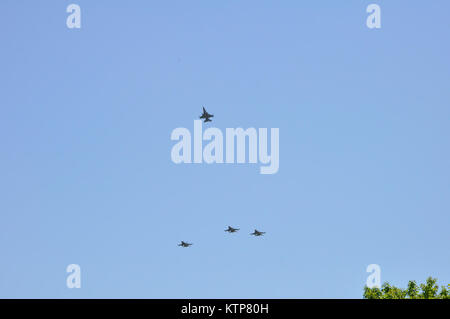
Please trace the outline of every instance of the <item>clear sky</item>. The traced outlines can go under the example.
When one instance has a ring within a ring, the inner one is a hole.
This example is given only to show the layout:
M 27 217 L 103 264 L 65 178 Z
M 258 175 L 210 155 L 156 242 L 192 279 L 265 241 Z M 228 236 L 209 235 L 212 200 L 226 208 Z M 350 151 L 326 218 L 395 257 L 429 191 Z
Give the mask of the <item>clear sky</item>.
M 450 284 L 450 87 L 449 0 L 437 1 L 334 1 L 183 1 L 31 1 L 4 0 L 0 1 L 0 297 L 65 298 L 361 298 L 369 264 L 380 264 L 381 280 L 403 287 L 412 279 L 422 282 L 429 276 L 437 277 L 440 284 Z M 259 164 L 174 164 L 170 159 L 172 130 L 180 126 L 193 130 L 193 120 L 199 117 L 202 104 L 215 116 L 209 126 L 221 128 L 280 128 L 280 168 L 276 175 L 260 175 Z M 81 29 L 66 28 L 66 8 L 71 2 L 81 6 Z M 70 264 L 80 264 L 82 289 L 66 288 L 66 267 Z M 372 2 L 381 5 L 381 29 L 368 29 L 366 7 Z M 242 229 L 234 235 L 223 232 L 228 224 Z M 268 232 L 258 239 L 248 234 L 255 228 Z M 195 243 L 191 248 L 177 247 L 180 240 Z

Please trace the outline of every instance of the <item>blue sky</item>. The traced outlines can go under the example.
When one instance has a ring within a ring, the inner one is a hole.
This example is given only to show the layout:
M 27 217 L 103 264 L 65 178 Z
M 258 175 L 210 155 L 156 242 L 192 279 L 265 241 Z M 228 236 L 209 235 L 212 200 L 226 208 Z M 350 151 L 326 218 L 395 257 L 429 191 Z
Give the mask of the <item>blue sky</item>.
M 440 284 L 450 284 L 450 164 L 450 58 L 448 1 L 186 1 L 3 1 L 0 5 L 0 195 L 0 297 L 49 298 L 361 298 L 369 264 L 380 264 L 381 280 L 404 287 L 410 279 L 423 282 L 429 276 L 437 277 Z M 170 158 L 172 130 L 180 126 L 193 130 L 193 122 L 200 114 L 202 104 L 215 116 L 211 125 L 220 128 L 276 127 L 280 129 L 280 169 L 276 175 L 261 175 L 257 164 L 174 164 Z M 366 6 L 371 3 L 381 4 L 382 29 L 373 30 L 366 28 Z M 66 28 L 66 6 L 74 2 L 81 6 L 82 26 L 79 30 Z M 66 288 L 66 266 L 73 263 L 81 265 L 82 289 Z M 232 236 L 223 231 L 228 224 L 242 228 Z M 268 232 L 258 239 L 247 235 L 255 228 Z M 187 250 L 176 246 L 181 239 L 195 244 Z

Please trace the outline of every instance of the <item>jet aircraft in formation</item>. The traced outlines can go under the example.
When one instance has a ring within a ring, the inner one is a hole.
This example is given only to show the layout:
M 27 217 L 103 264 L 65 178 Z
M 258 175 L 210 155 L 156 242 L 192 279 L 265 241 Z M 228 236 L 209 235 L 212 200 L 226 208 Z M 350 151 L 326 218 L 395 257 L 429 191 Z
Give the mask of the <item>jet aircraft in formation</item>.
M 234 233 L 240 230 L 239 228 L 234 228 L 230 226 L 228 226 L 228 228 L 224 230 L 225 232 Z M 252 233 L 249 235 L 258 236 L 256 237 L 261 236 L 265 234 L 265 232 L 262 232 L 255 229 L 253 233 Z M 181 243 L 177 245 L 183 247 L 188 247 L 192 245 L 192 243 L 188 243 L 183 241 L 181 241 Z
M 211 122 L 210 118 L 214 116 L 214 115 L 208 113 L 204 107 L 203 108 L 203 113 L 200 117 L 200 119 L 204 119 L 204 122 Z M 234 233 L 240 230 L 239 228 L 234 228 L 230 226 L 228 226 L 228 227 L 225 231 L 225 232 Z M 261 232 L 255 229 L 253 233 L 249 234 L 251 235 L 256 236 L 261 236 L 265 234 L 265 232 Z M 181 243 L 177 245 L 183 247 L 188 247 L 192 245 L 192 243 L 188 243 L 183 241 L 181 241 Z

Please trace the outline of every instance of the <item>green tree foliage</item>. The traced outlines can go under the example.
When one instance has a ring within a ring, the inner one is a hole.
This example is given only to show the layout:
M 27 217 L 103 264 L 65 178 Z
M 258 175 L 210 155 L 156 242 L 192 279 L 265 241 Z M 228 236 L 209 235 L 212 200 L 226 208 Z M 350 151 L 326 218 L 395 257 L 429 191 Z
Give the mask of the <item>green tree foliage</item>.
M 430 277 L 428 277 L 425 284 L 416 285 L 418 284 L 414 281 L 409 281 L 407 288 L 403 289 L 392 286 L 386 282 L 383 284 L 381 288 L 368 288 L 366 285 L 364 288 L 364 299 L 450 299 L 450 291 L 446 287 L 442 286 L 439 293 L 439 287 L 437 283 L 437 279 Z

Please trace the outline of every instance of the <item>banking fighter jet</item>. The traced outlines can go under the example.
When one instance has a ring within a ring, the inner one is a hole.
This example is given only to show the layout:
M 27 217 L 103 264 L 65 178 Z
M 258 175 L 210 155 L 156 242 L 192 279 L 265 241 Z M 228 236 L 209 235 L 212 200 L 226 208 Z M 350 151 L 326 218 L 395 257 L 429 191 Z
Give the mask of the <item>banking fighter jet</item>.
M 215 116 L 211 114 L 210 114 L 206 111 L 204 107 L 203 108 L 203 114 L 198 118 L 203 119 L 204 119 L 205 124 L 207 122 L 211 122 L 210 118 L 213 117 Z

